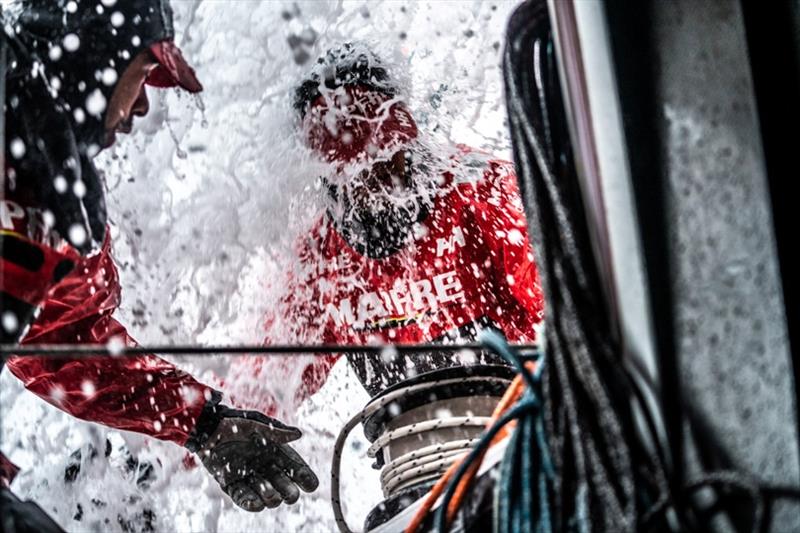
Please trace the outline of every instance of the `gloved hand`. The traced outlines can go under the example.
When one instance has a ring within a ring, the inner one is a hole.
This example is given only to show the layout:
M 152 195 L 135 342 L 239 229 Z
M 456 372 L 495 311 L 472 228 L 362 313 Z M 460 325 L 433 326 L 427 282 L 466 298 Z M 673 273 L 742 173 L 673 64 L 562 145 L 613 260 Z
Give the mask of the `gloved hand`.
M 201 429 L 186 446 L 196 452 L 206 469 L 211 473 L 225 493 L 229 495 L 235 504 L 248 511 L 257 512 L 266 508 L 275 508 L 283 502 L 293 504 L 298 500 L 301 490 L 312 493 L 319 485 L 317 477 L 307 464 L 288 444 L 300 438 L 302 434 L 299 429 L 284 424 L 259 412 L 233 409 L 223 405 L 206 407 L 196 426 Z

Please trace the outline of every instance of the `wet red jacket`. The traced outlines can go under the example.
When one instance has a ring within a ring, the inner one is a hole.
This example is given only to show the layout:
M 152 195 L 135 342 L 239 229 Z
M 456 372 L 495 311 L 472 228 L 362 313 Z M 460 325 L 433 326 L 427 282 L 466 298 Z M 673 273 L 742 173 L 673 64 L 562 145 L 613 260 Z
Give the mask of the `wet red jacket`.
M 467 150 L 452 159 L 429 214 L 415 230 L 413 242 L 400 251 L 382 259 L 372 259 L 356 252 L 336 229 L 327 214 L 321 217 L 308 237 L 298 245 L 299 265 L 292 277 L 276 317 L 268 320 L 269 342 L 326 343 L 379 343 L 412 344 L 436 340 L 474 323 L 493 323 L 513 342 L 535 342 L 534 326 L 543 319 L 544 304 L 513 165 Z M 248 389 L 252 407 L 274 412 L 293 398 L 294 406 L 320 388 L 338 357 L 334 355 L 301 359 L 277 358 L 244 362 L 257 367 L 252 375 L 276 378 L 281 388 L 270 393 L 281 398 L 273 403 L 265 393 Z M 243 373 L 254 370 L 249 367 L 239 370 Z M 294 394 L 285 388 L 298 387 Z M 253 404 L 253 395 L 261 397 Z
M 24 344 L 108 343 L 113 340 L 130 346 L 135 344 L 122 325 L 111 316 L 120 303 L 120 290 L 117 271 L 110 254 L 110 241 L 108 236 L 100 252 L 88 257 L 81 257 L 68 245 L 54 241 L 45 226 L 42 213 L 34 207 L 17 191 L 6 189 L 0 204 L 0 220 L 4 252 L 0 260 L 0 287 L 3 297 L 33 307 L 41 306 L 41 311 L 23 340 Z M 60 409 L 82 419 L 118 429 L 134 431 L 181 444 L 186 442 L 211 390 L 165 360 L 150 355 L 139 357 L 42 358 L 20 357 L 8 359 L 7 365 L 10 371 L 22 381 L 26 388 Z M 74 268 L 64 277 L 53 273 L 63 264 L 73 264 Z

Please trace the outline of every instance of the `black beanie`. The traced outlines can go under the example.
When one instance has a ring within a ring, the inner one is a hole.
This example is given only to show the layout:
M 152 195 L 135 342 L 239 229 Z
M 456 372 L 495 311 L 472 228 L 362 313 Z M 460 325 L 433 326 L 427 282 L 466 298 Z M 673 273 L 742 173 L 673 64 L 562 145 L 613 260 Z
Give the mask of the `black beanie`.
M 315 65 L 295 91 L 293 106 L 303 118 L 311 104 L 322 94 L 319 89 L 322 84 L 328 89 L 335 89 L 342 86 L 361 85 L 390 96 L 394 96 L 398 93 L 398 89 L 389 70 L 380 58 L 366 45 L 362 43 L 345 43 L 340 46 L 330 49 L 318 59 Z

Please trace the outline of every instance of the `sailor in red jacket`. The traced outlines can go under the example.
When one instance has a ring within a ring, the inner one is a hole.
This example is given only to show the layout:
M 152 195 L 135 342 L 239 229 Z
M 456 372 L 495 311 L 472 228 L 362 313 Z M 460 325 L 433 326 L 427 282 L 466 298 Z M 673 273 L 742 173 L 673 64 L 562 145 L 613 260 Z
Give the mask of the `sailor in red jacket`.
M 512 164 L 466 148 L 455 148 L 446 153 L 426 147 L 419 139 L 417 125 L 398 92 L 388 68 L 362 44 L 348 44 L 328 52 L 297 91 L 295 105 L 301 117 L 304 136 L 309 147 L 334 170 L 323 180 L 331 202 L 298 246 L 297 263 L 276 316 L 268 321 L 269 338 L 301 343 L 394 344 L 442 343 L 475 340 L 479 328 L 499 328 L 511 341 L 534 342 L 534 327 L 543 319 L 543 299 L 528 237 L 522 204 Z M 426 355 L 407 357 L 348 356 L 367 392 L 375 396 L 387 387 L 422 372 L 466 363 L 457 355 Z M 321 387 L 338 356 L 319 356 L 303 369 L 302 385 L 294 398 L 296 404 Z M 296 373 L 295 360 L 274 361 L 267 374 Z M 286 405 L 262 396 L 263 402 L 274 409 Z
M 144 84 L 199 92 L 203 88 L 173 42 L 172 14 L 168 0 L 132 0 L 117 4 L 113 10 L 97 9 L 96 2 L 78 2 L 71 11 L 51 0 L 32 0 L 26 4 L 8 44 L 8 68 L 6 72 L 5 160 L 0 225 L 0 336 L 3 343 L 102 343 L 135 344 L 121 324 L 111 317 L 120 302 L 120 289 L 107 232 L 103 185 L 91 158 L 102 148 L 112 145 L 116 132 L 129 132 L 133 117 L 146 115 L 149 107 Z M 117 429 L 134 431 L 177 443 L 193 451 L 238 506 L 253 512 L 298 500 L 299 490 L 312 491 L 318 486 L 315 475 L 287 443 L 300 437 L 300 431 L 254 411 L 240 411 L 220 404 L 221 395 L 161 358 L 152 355 L 141 357 L 42 358 L 20 357 L 7 360 L 8 369 L 22 380 L 27 389 L 73 416 Z M 4 457 L 0 462 L 0 477 L 11 478 L 15 470 Z M 53 43 L 64 43 L 64 48 L 54 53 Z M 16 512 L 10 502 L 8 513 Z M 7 512 L 4 492 L 3 513 Z

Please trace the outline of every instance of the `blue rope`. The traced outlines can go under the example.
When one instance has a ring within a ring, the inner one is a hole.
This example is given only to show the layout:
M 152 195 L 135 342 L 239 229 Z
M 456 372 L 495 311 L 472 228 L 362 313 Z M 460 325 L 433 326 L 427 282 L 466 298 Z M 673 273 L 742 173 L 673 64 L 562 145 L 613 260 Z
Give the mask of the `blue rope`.
M 511 436 L 500 467 L 500 477 L 496 484 L 494 529 L 498 533 L 550 533 L 552 528 L 549 496 L 555 474 L 547 443 L 542 414 L 541 374 L 544 366 L 543 359 L 532 374 L 525 366 L 525 360 L 512 349 L 502 335 L 493 331 L 484 331 L 480 337 L 481 343 L 514 365 L 527 384 L 527 389 L 520 400 L 485 432 L 468 456 L 461 464 L 449 483 L 435 516 L 436 530 L 442 533 L 447 531 L 447 509 L 461 480 L 471 466 L 486 450 L 493 439 L 505 425 L 514 420 L 519 423 Z
M 446 518 L 446 510 L 455 492 L 457 485 L 466 473 L 469 467 L 484 451 L 488 446 L 491 441 L 504 426 L 513 420 L 519 418 L 522 414 L 532 410 L 536 407 L 530 403 L 524 402 L 519 402 L 494 424 L 482 437 L 467 457 L 462 463 L 451 481 L 443 497 L 442 503 L 438 509 L 436 516 L 437 530 L 444 533 L 447 529 Z

